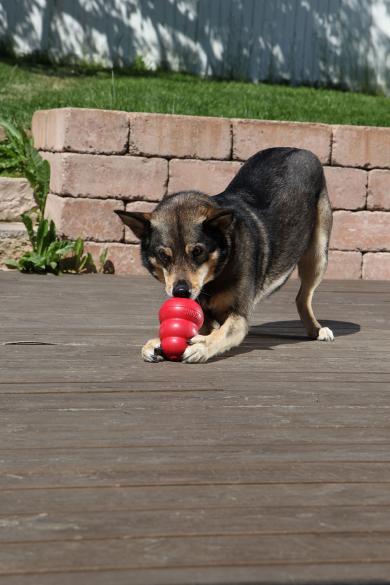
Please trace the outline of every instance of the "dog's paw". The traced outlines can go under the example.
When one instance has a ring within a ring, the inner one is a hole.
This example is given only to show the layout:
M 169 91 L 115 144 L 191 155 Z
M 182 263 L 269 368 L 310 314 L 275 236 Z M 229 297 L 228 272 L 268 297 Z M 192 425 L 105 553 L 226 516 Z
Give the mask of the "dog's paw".
M 159 353 L 160 347 L 160 339 L 155 338 L 150 340 L 143 346 L 142 351 L 142 357 L 144 361 L 156 363 L 164 360 L 163 356 Z
M 196 335 L 188 341 L 189 346 L 190 345 L 194 345 L 198 343 L 206 343 L 208 336 L 204 335 Z
M 208 349 L 204 342 L 199 342 L 188 346 L 184 353 L 182 357 L 182 363 L 203 363 L 207 361 L 209 357 Z
M 332 330 L 327 327 L 321 327 L 318 332 L 317 339 L 317 340 L 322 341 L 332 341 L 334 340 L 334 336 Z

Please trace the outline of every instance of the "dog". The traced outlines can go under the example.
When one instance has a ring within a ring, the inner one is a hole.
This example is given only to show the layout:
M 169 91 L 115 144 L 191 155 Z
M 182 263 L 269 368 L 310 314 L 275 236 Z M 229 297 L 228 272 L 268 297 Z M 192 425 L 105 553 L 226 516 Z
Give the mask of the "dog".
M 191 339 L 182 359 L 184 363 L 204 362 L 240 344 L 248 333 L 248 323 L 255 304 L 277 290 L 286 282 L 297 265 L 301 284 L 296 300 L 298 312 L 309 337 L 323 341 L 333 341 L 333 332 L 318 322 L 312 310 L 312 297 L 326 270 L 329 240 L 332 224 L 332 213 L 322 165 L 312 152 L 296 148 L 279 148 L 264 149 L 248 159 L 224 191 L 214 197 L 195 191 L 180 192 L 164 198 L 151 213 L 115 211 L 141 241 L 142 262 L 149 272 L 164 285 L 169 296 L 191 297 L 199 302 L 204 311 L 205 322 L 198 335 Z M 142 350 L 143 360 L 156 363 L 164 359 L 160 349 L 160 339 L 149 340 Z

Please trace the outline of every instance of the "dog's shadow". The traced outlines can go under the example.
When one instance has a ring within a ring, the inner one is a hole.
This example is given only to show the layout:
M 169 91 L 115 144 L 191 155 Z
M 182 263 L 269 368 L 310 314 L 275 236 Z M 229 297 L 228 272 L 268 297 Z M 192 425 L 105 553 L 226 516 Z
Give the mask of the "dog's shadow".
M 213 359 L 212 361 L 218 361 L 230 357 L 248 353 L 258 350 L 271 350 L 279 345 L 306 343 L 314 342 L 306 334 L 300 320 L 293 320 L 289 321 L 284 321 L 270 322 L 260 325 L 256 325 L 251 327 L 247 336 L 241 345 L 230 350 L 221 356 Z M 361 328 L 358 324 L 351 322 L 328 320 L 321 320 L 321 325 L 330 328 L 333 332 L 336 340 L 340 337 L 353 334 L 359 332 Z

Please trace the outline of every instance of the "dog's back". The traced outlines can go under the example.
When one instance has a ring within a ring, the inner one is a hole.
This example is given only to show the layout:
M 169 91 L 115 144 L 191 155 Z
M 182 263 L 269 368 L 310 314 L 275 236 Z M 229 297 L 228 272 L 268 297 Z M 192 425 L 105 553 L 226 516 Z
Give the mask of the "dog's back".
M 223 193 L 216 196 L 217 203 L 223 207 L 233 207 L 247 226 L 254 240 L 259 242 L 259 224 L 267 238 L 268 254 L 267 272 L 272 273 L 274 279 L 280 277 L 294 267 L 308 247 L 310 242 L 317 216 L 318 201 L 325 188 L 324 173 L 320 162 L 314 154 L 306 150 L 294 148 L 273 148 L 258 152 L 247 161 Z
M 298 204 L 297 198 L 302 198 L 302 204 L 310 203 L 314 205 L 324 184 L 323 170 L 320 161 L 311 151 L 295 148 L 271 148 L 259 152 L 247 160 L 238 173 L 227 187 L 223 194 L 239 194 L 252 208 L 264 211 L 272 205 L 280 203 L 285 206 L 289 199 L 294 193 L 294 206 Z

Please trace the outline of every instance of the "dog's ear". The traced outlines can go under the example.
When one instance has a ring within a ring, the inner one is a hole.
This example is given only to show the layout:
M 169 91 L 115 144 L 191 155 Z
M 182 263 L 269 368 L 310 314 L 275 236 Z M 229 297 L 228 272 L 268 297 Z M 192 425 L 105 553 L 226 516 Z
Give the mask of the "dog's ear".
M 115 213 L 119 216 L 123 223 L 129 227 L 139 239 L 142 239 L 150 229 L 151 225 L 150 221 L 151 217 L 151 212 L 131 212 L 119 210 L 115 210 Z
M 203 223 L 204 227 L 209 228 L 219 229 L 221 231 L 225 231 L 229 229 L 232 225 L 234 221 L 234 210 L 229 208 L 221 209 L 213 208 L 208 212 L 208 216 Z

